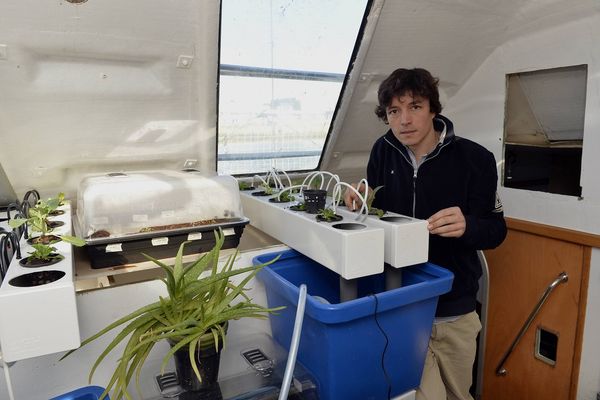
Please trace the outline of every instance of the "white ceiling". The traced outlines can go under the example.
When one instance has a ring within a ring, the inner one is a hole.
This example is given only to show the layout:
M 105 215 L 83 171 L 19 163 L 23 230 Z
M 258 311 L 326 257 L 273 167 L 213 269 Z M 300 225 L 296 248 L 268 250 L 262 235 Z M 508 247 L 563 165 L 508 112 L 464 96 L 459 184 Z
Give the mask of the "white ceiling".
M 595 0 L 387 0 L 381 13 L 375 34 L 362 72 L 380 74 L 384 77 L 395 68 L 419 66 L 428 69 L 441 80 L 441 86 L 449 97 L 456 92 L 491 53 L 500 45 L 516 38 L 569 22 L 600 12 L 600 2 Z

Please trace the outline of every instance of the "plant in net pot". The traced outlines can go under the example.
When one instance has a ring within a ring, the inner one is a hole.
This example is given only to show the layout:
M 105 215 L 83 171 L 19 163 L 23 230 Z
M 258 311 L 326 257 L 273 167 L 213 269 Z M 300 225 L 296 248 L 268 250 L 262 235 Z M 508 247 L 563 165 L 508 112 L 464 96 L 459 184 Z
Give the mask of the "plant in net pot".
M 127 388 L 131 380 L 136 375 L 136 386 L 140 395 L 139 374 L 148 355 L 156 343 L 162 340 L 168 341 L 171 347 L 162 360 L 161 374 L 173 356 L 181 385 L 188 392 L 200 392 L 211 389 L 216 383 L 221 349 L 225 346 L 228 321 L 246 317 L 263 318 L 281 308 L 269 308 L 256 304 L 244 293 L 246 286 L 266 264 L 237 269 L 233 269 L 237 252 L 229 257 L 222 268 L 218 268 L 219 254 L 224 242 L 224 235 L 220 231 L 215 233 L 216 244 L 211 250 L 186 265 L 182 261 L 185 242 L 180 246 L 173 267 L 146 255 L 148 259 L 160 266 L 166 274 L 162 279 L 169 294 L 117 320 L 81 343 L 83 347 L 109 332 L 119 328 L 118 333 L 96 360 L 90 372 L 90 381 L 97 367 L 117 345 L 124 342 L 124 348 L 101 400 L 112 390 L 112 399 L 132 398 Z M 231 276 L 246 274 L 238 285 L 230 281 Z M 72 350 L 62 357 L 63 359 L 76 350 Z

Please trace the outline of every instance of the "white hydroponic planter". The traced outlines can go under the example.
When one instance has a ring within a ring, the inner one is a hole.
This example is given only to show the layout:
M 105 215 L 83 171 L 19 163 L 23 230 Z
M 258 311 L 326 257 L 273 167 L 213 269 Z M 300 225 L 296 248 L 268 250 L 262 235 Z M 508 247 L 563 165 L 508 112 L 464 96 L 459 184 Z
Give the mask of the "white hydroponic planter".
M 252 225 L 332 270 L 347 280 L 382 273 L 384 269 L 384 232 L 382 228 L 375 227 L 349 219 L 331 223 L 325 222 L 317 222 L 314 214 L 293 211 L 288 208 L 294 203 L 275 203 L 269 202 L 269 198 L 276 196 L 252 196 L 251 192 L 240 192 L 245 216 L 249 218 Z
M 383 218 L 373 215 L 363 216 L 351 211 L 344 207 L 338 207 L 336 211 L 338 214 L 343 216 L 345 220 L 352 221 L 359 221 L 371 227 L 384 229 L 385 235 L 385 243 L 384 258 L 386 263 L 395 268 L 399 268 L 427 262 L 428 256 L 429 232 L 427 228 L 427 221 L 389 212 L 387 212 Z
M 14 256 L 0 288 L 0 343 L 4 359 L 9 362 L 77 348 L 80 344 L 80 339 L 73 274 L 73 261 L 71 244 L 61 241 L 53 245 L 64 259 L 53 265 L 32 268 L 21 266 Z M 68 203 L 58 209 L 66 211 L 63 215 L 52 217 L 51 221 L 63 221 L 64 225 L 54 229 L 53 234 L 60 235 L 71 235 L 71 209 Z M 32 248 L 23 237 L 20 243 L 23 258 L 27 257 Z

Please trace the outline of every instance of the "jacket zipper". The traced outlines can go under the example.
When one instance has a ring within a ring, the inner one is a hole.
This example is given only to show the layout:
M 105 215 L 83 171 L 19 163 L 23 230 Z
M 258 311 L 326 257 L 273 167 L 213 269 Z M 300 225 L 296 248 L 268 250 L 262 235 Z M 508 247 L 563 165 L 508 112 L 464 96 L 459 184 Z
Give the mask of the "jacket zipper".
M 421 163 L 416 169 L 412 163 L 401 150 L 392 143 L 386 138 L 384 138 L 385 141 L 399 152 L 402 156 L 413 168 L 413 188 L 412 193 L 413 191 L 412 217 L 416 219 L 416 185 L 418 169 L 422 164 L 436 157 L 441 152 L 442 148 L 446 147 L 450 142 L 450 141 L 442 144 L 432 157 L 428 157 L 424 160 Z
M 413 197 L 412 202 L 413 200 L 412 209 L 412 217 L 415 218 L 416 212 L 416 188 L 417 174 L 418 168 L 414 168 L 413 166 L 413 172 L 414 170 L 413 177 Z M 425 161 L 426 160 L 422 161 L 425 162 Z

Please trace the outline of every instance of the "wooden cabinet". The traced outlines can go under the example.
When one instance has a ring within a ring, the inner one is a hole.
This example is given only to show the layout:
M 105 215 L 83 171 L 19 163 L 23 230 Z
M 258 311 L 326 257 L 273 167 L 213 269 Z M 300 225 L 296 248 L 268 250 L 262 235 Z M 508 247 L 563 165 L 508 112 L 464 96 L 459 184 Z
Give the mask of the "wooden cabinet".
M 565 399 L 575 399 L 576 395 L 587 292 L 591 247 L 599 247 L 600 240 L 595 236 L 507 218 L 509 232 L 506 240 L 499 248 L 485 252 L 489 267 L 490 281 L 488 307 L 487 341 L 484 362 L 482 399 L 486 400 Z M 504 365 L 507 372 L 503 377 L 495 374 L 499 363 L 549 285 L 558 277 L 562 271 L 568 273 L 568 281 L 556 286 Z M 558 337 L 554 366 L 536 357 L 536 333 L 538 326 Z

